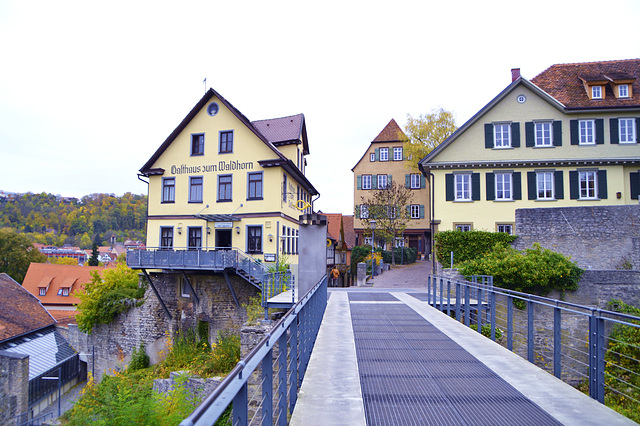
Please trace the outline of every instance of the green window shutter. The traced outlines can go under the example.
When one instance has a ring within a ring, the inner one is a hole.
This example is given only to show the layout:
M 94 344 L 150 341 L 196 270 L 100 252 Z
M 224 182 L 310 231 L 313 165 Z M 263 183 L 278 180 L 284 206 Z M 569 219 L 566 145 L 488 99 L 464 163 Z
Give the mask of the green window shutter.
M 525 140 L 526 147 L 534 147 L 535 145 L 535 140 L 534 123 L 532 122 L 526 122 L 525 125 Z
M 362 189 L 362 177 L 361 175 L 357 175 L 357 189 L 360 190 Z
M 637 200 L 640 195 L 640 172 L 634 172 L 630 173 L 630 185 L 631 199 L 633 200 Z
M 596 133 L 595 131 L 596 140 L 596 144 L 604 144 L 604 120 L 602 119 L 596 119 L 595 121 Z
M 406 207 L 407 217 L 408 218 L 410 219 L 411 217 L 411 207 L 410 205 L 406 205 L 408 206 L 404 206 Z
M 422 189 L 426 188 L 426 177 L 423 175 L 421 175 L 420 180 L 420 188 Z
M 512 137 L 511 146 L 515 148 L 521 147 L 520 146 L 520 123 L 518 122 L 515 122 L 511 123 L 511 139 Z
M 521 172 L 513 172 L 512 176 L 513 188 L 513 199 L 516 200 L 521 200 L 522 198 L 521 181 Z
M 387 185 L 390 186 L 392 182 L 392 175 L 390 174 L 388 175 L 387 176 Z
M 570 137 L 571 145 L 578 145 L 579 143 L 579 135 L 578 124 L 578 120 L 570 120 Z
M 579 180 L 579 175 L 578 171 L 569 171 L 570 191 L 570 199 L 578 199 L 579 197 L 579 185 L 578 178 Z
M 529 200 L 536 200 L 537 198 L 537 177 L 536 172 L 531 171 L 527 173 L 528 197 Z
M 597 174 L 598 184 L 598 198 L 601 199 L 607 199 L 608 197 L 607 184 L 607 179 L 606 170 L 598 170 Z
M 379 161 L 379 148 L 375 148 L 375 161 Z
M 490 201 L 495 199 L 494 193 L 495 185 L 495 177 L 494 173 L 486 173 L 486 199 Z
M 491 149 L 494 147 L 493 132 L 493 125 L 492 123 L 488 123 L 484 125 L 485 131 L 485 148 Z
M 360 217 L 360 205 L 356 205 L 355 208 L 355 217 L 359 219 Z
M 377 189 L 377 175 L 372 175 L 372 179 L 371 188 L 373 189 Z
M 619 142 L 619 136 L 618 119 L 614 118 L 610 118 L 610 143 L 613 144 L 618 144 Z
M 425 207 L 424 205 L 420 205 L 420 219 L 424 219 L 425 215 Z
M 409 174 L 405 174 L 405 188 L 410 188 L 410 183 L 411 175 Z
M 478 173 L 472 173 L 471 180 L 472 194 L 472 200 L 475 201 L 479 201 L 480 199 L 480 174 Z
M 552 125 L 553 129 L 553 145 L 556 146 L 562 146 L 562 121 L 553 121 Z
M 559 170 L 558 170 L 554 172 L 554 189 L 555 193 L 554 195 L 556 200 L 564 199 L 563 173 L 563 171 Z
M 453 201 L 454 199 L 454 175 L 452 174 L 446 174 L 445 177 L 445 183 L 446 201 Z

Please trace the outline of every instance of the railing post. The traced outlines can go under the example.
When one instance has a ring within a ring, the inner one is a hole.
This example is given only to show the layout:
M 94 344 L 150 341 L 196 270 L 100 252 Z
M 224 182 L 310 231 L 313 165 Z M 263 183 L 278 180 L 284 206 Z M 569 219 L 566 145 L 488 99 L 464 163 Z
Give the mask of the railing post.
M 562 346 L 561 337 L 561 310 L 557 305 L 554 309 L 554 338 L 553 345 L 554 351 L 554 376 L 561 380 L 561 344 Z
M 604 345 L 604 320 L 596 315 L 593 310 L 589 320 L 589 389 L 590 397 L 604 404 L 604 371 L 605 367 L 604 354 L 605 350 Z
M 459 321 L 461 320 L 460 309 L 460 303 L 461 289 L 461 285 L 459 281 L 456 281 L 456 308 L 455 312 L 456 316 L 456 320 Z
M 495 308 L 496 302 L 496 295 L 494 291 L 490 290 L 490 295 L 491 303 L 490 301 L 491 329 L 491 338 L 494 342 L 496 339 L 496 306 Z
M 233 410 L 232 408 L 233 419 L 232 424 L 236 425 L 246 426 L 248 422 L 248 386 L 246 381 L 239 391 L 233 399 Z
M 279 426 L 286 426 L 287 422 L 287 384 L 286 380 L 287 372 L 287 334 L 283 332 L 278 341 L 278 416 L 275 423 Z
M 440 278 L 440 294 L 439 301 L 440 299 L 439 310 L 442 312 L 444 312 L 443 305 L 443 278 Z
M 435 308 L 437 303 L 436 294 L 437 278 L 436 278 L 432 280 L 433 286 L 432 285 L 433 293 L 432 291 L 433 299 L 433 305 L 431 305 Z
M 470 324 L 470 288 L 468 283 L 465 283 L 465 325 L 468 327 Z
M 451 313 L 450 304 L 450 298 L 451 282 L 449 278 L 447 281 L 447 314 L 449 317 Z
M 483 303 L 483 294 L 482 289 L 478 287 L 477 290 L 477 307 L 476 311 L 477 315 L 477 329 L 478 333 L 482 333 L 482 315 L 484 310 Z
M 534 364 L 534 317 L 533 313 L 534 305 L 533 300 L 529 299 L 527 301 L 527 330 L 528 328 L 527 347 L 528 361 Z
M 511 351 L 513 350 L 513 298 L 510 294 L 507 297 L 507 349 Z
M 290 326 L 289 356 L 289 369 L 290 373 L 289 382 L 289 410 L 292 414 L 297 401 L 298 379 L 298 325 L 297 327 L 298 317 L 294 313 L 294 318 Z
M 427 278 L 427 304 L 430 305 L 431 305 L 431 284 L 432 276 L 430 273 Z
M 262 371 L 262 426 L 271 426 L 273 423 L 273 347 L 261 361 Z

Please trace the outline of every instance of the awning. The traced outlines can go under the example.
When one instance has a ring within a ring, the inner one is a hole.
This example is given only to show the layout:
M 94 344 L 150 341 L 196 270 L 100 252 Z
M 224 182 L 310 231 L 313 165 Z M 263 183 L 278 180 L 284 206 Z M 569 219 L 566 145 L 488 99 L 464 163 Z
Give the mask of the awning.
M 201 218 L 206 220 L 209 222 L 226 222 L 239 221 L 242 219 L 241 218 L 228 214 L 201 214 L 196 217 Z

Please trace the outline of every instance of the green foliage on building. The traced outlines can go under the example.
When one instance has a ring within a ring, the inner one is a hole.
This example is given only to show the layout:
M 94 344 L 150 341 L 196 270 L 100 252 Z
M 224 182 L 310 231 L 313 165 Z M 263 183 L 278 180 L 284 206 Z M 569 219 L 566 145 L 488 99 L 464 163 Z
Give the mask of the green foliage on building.
M 454 255 L 454 266 L 467 261 L 482 257 L 486 255 L 493 250 L 497 243 L 506 246 L 518 237 L 505 233 L 501 233 L 473 230 L 468 232 L 454 231 L 443 231 L 436 234 L 434 239 L 436 259 L 447 268 L 450 264 L 451 251 Z

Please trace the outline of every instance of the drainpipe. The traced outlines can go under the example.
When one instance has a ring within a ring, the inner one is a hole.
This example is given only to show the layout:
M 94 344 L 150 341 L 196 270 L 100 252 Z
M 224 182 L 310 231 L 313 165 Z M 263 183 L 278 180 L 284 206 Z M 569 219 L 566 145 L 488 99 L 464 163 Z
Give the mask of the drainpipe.
M 429 172 L 431 187 L 430 195 L 431 203 L 431 210 L 430 227 L 431 237 L 430 235 L 431 245 L 432 269 L 432 274 L 435 273 L 435 264 L 434 241 L 434 232 L 435 210 L 434 192 L 435 186 L 435 177 L 433 173 Z

